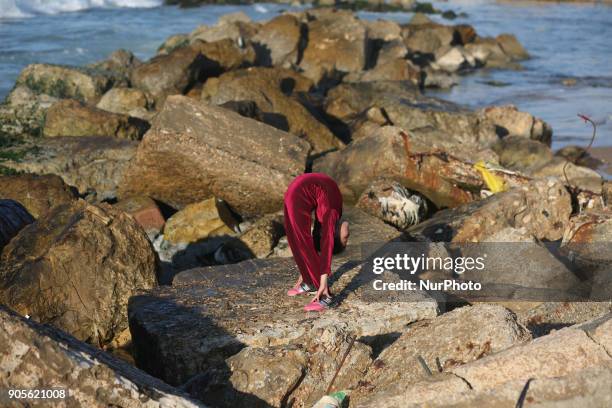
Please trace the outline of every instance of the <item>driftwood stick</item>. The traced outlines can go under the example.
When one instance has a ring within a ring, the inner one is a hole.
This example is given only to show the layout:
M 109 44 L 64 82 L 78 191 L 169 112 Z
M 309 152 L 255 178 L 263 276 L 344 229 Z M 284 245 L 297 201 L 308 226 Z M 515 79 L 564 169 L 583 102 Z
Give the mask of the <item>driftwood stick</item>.
M 327 395 L 331 392 L 333 385 L 341 369 L 344 364 L 346 359 L 352 348 L 356 340 L 356 336 L 352 336 L 349 345 L 338 366 L 325 393 Z

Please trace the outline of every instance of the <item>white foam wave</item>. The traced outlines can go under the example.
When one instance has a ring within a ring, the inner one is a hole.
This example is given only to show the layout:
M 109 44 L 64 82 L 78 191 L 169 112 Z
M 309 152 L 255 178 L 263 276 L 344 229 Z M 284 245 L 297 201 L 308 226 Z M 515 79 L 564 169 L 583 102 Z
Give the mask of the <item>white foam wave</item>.
M 56 14 L 66 12 L 71 12 L 84 10 L 92 8 L 102 8 L 121 7 L 134 8 L 138 7 L 147 8 L 160 6 L 164 0 L 0 0 L 0 19 L 13 18 L 21 18 L 30 17 L 39 14 Z

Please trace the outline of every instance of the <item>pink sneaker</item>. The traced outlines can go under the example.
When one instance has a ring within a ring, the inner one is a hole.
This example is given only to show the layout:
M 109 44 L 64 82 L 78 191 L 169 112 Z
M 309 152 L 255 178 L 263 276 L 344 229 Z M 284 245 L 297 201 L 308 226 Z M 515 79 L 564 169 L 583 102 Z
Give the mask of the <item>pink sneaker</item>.
M 321 299 L 318 301 L 313 301 L 308 304 L 304 306 L 304 310 L 307 311 L 321 312 L 329 308 L 332 302 L 332 298 L 331 297 L 328 297 Z
M 291 297 L 296 296 L 316 290 L 309 285 L 305 283 L 303 283 L 287 291 L 287 295 Z

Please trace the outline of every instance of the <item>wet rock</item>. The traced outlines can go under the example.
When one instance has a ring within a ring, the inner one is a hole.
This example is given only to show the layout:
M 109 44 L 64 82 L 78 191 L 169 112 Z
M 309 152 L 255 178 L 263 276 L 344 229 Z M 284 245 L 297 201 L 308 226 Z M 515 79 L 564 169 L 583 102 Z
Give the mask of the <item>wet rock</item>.
M 135 368 L 127 363 L 100 350 L 84 343 L 53 327 L 42 325 L 20 316 L 0 305 L 0 330 L 1 358 L 0 383 L 3 388 L 12 389 L 47 389 L 54 388 L 66 390 L 66 398 L 61 400 L 63 404 L 77 406 L 104 407 L 108 406 L 141 407 L 195 408 L 204 405 L 189 398 L 186 394 Z M 1 396 L 2 404 L 8 406 L 15 403 Z
M 533 181 L 505 192 L 496 194 L 488 198 L 450 210 L 446 210 L 438 213 L 432 218 L 408 230 L 408 235 L 424 237 L 433 241 L 474 242 L 482 242 L 507 227 L 520 228 L 524 227 L 528 233 L 538 238 L 554 241 L 562 237 L 572 211 L 571 198 L 563 184 L 557 181 L 543 179 Z
M 365 68 L 370 57 L 370 52 L 366 26 L 357 18 L 353 14 L 340 11 L 322 10 L 314 15 L 315 19 L 308 23 L 308 44 L 304 50 L 300 66 L 304 71 L 304 75 L 318 84 L 323 84 L 328 81 L 332 81 L 345 73 L 358 72 Z
M 328 154 L 315 162 L 313 167 L 315 171 L 327 173 L 337 181 L 347 202 L 355 202 L 372 181 L 382 176 L 396 180 L 409 189 L 419 192 L 430 200 L 438 207 L 452 207 L 472 201 L 474 197 L 472 191 L 479 191 L 482 185 L 481 178 L 472 165 L 467 163 L 474 156 L 491 156 L 491 152 L 480 147 L 480 152 L 474 153 L 478 147 L 473 145 L 468 149 L 466 144 L 461 145 L 450 142 L 446 134 L 439 132 L 406 132 L 400 128 L 386 125 L 373 134 L 354 141 L 341 151 Z M 500 172 L 499 175 L 511 185 L 521 184 L 525 179 L 515 175 Z
M 189 45 L 189 36 L 185 34 L 177 34 L 169 37 L 158 47 L 157 51 L 157 55 L 166 55 L 170 53 L 176 49 Z
M 212 26 L 203 25 L 198 27 L 193 31 L 189 35 L 190 42 L 201 40 L 207 42 L 212 42 L 229 39 L 237 43 L 245 43 L 251 39 L 257 32 L 259 28 L 258 25 L 250 22 L 240 21 L 220 21 L 216 25 Z
M 343 84 L 336 87 L 329 92 L 325 102 L 325 109 L 327 114 L 345 121 L 352 119 L 373 106 L 384 110 L 390 124 L 400 127 L 407 131 L 429 132 L 434 131 L 442 132 L 445 136 L 440 139 L 448 142 L 459 142 L 463 144 L 477 144 L 481 145 L 480 149 L 493 143 L 498 140 L 494 124 L 489 120 L 458 105 L 438 99 L 421 95 L 415 88 L 411 88 L 402 83 L 391 81 L 351 84 Z M 485 160 L 482 156 L 475 156 Z M 473 154 L 470 160 L 474 159 Z
M 135 109 L 143 109 L 148 110 L 153 107 L 153 99 L 140 90 L 133 88 L 113 88 L 105 93 L 96 106 L 100 109 L 110 112 L 127 115 Z
M 447 50 L 444 48 L 438 52 L 439 57 L 436 59 L 435 67 L 447 72 L 452 73 L 473 68 L 476 66 L 475 60 L 468 54 L 463 51 L 462 47 L 453 47 Z
M 247 100 L 255 102 L 258 108 L 263 114 L 263 118 L 266 123 L 305 139 L 311 144 L 315 152 L 325 151 L 343 146 L 342 142 L 317 118 L 291 94 L 311 87 L 311 82 L 295 72 L 280 68 L 268 68 L 259 67 L 229 72 L 215 79 L 211 79 L 206 82 L 202 91 L 202 99 L 211 103 L 218 105 L 233 101 Z
M 189 243 L 198 241 L 213 235 L 233 234 L 233 229 L 237 223 L 227 206 L 223 201 L 215 198 L 210 198 L 206 200 L 188 205 L 167 220 L 164 230 L 164 238 L 172 243 Z
M 107 59 L 90 65 L 88 67 L 107 73 L 110 75 L 113 81 L 113 86 L 128 86 L 130 74 L 134 68 L 143 62 L 136 58 L 132 52 L 124 49 L 118 49 L 110 54 Z
M 207 77 L 219 75 L 223 72 L 249 66 L 254 64 L 256 59 L 256 52 L 251 44 L 247 44 L 240 46 L 230 39 L 225 39 L 213 42 L 204 42 L 200 40 L 193 41 L 190 47 L 199 50 L 206 59 L 205 72 Z
M 601 175 L 594 170 L 581 166 L 576 165 L 560 157 L 554 157 L 553 159 L 541 166 L 535 169 L 531 172 L 534 177 L 553 177 L 564 183 L 567 183 L 571 186 L 576 186 L 582 189 L 590 191 L 597 194 L 601 194 L 603 181 Z
M 5 103 L 0 105 L 0 133 L 7 135 L 15 135 L 20 138 L 26 134 L 37 136 L 42 135 L 42 130 L 44 126 L 46 112 L 51 105 L 57 101 L 57 98 L 44 94 L 36 94 L 29 88 L 23 85 L 16 85 L 7 97 Z
M 558 156 L 564 158 L 569 161 L 580 166 L 588 167 L 594 169 L 596 169 L 606 163 L 604 161 L 591 155 L 585 148 L 580 146 L 571 145 L 569 146 L 565 146 L 555 152 L 555 156 Z
M 519 136 L 539 141 L 550 146 L 552 137 L 552 129 L 546 122 L 528 113 L 519 111 L 515 106 L 511 105 L 505 106 L 496 106 L 483 109 L 481 113 L 495 124 L 496 130 L 501 137 L 512 135 Z
M 137 67 L 131 72 L 130 81 L 134 87 L 150 94 L 154 97 L 157 106 L 161 106 L 168 95 L 185 93 L 199 80 L 204 76 L 207 61 L 198 49 L 190 47 L 181 47 L 166 55 L 161 55 L 157 56 Z
M 152 247 L 143 231 L 130 216 L 107 205 L 95 206 L 80 201 L 58 206 L 19 233 L 2 251 L 0 267 L 0 292 L 4 303 L 19 313 L 40 322 L 49 323 L 72 334 L 79 339 L 96 345 L 107 343 L 127 327 L 127 300 L 139 290 L 156 286 L 156 260 Z
M 21 175 L 4 176 L 0 176 L 0 199 L 11 199 L 16 201 L 23 205 L 34 218 L 38 218 L 43 215 L 56 205 L 69 203 L 75 200 L 76 196 L 73 190 L 68 186 L 64 182 L 59 176 L 50 174 L 46 175 L 20 174 Z
M 507 56 L 514 60 L 521 60 L 528 59 L 529 55 L 527 52 L 514 35 L 505 33 L 497 36 L 496 39 L 501 48 Z
M 224 200 L 241 215 L 251 215 L 277 211 L 281 206 L 286 187 L 295 176 L 303 172 L 309 148 L 307 143 L 294 136 L 222 108 L 203 104 L 182 96 L 173 96 L 167 100 L 162 110 L 156 117 L 151 128 L 139 146 L 137 154 L 126 173 L 120 191 L 120 196 L 127 196 L 136 193 L 144 194 L 177 208 L 215 196 Z
M 386 80 L 393 81 L 408 81 L 418 86 L 422 81 L 422 75 L 420 69 L 413 64 L 409 60 L 403 59 L 398 59 L 385 63 L 377 64 L 377 66 L 369 70 L 356 73 L 350 74 L 343 78 L 343 81 L 348 82 L 366 82 Z
M 511 57 L 506 54 L 495 38 L 491 38 L 477 37 L 474 41 L 464 46 L 466 52 L 474 58 L 480 66 L 484 66 L 490 68 L 515 69 L 519 69 L 520 67 Z
M 396 60 L 400 59 L 404 59 L 407 55 L 408 51 L 406 47 L 401 39 L 396 39 L 383 43 L 383 44 L 378 51 L 376 62 L 376 66 L 383 66 L 388 63 L 394 62 Z
M 387 42 L 400 39 L 401 37 L 401 28 L 399 24 L 394 21 L 379 19 L 372 21 L 369 20 L 364 22 L 368 29 L 368 36 L 369 40 L 377 40 Z
M 276 246 L 280 238 L 284 233 L 283 219 L 282 215 L 272 214 L 263 217 L 257 221 L 240 236 L 240 239 L 257 258 L 264 258 L 271 254 L 273 250 Z
M 80 195 L 89 195 L 92 199 L 101 200 L 115 198 L 117 186 L 128 162 L 135 154 L 138 142 L 110 137 L 91 137 L 76 137 L 36 139 L 28 144 L 28 152 L 18 161 L 3 161 L 3 166 L 20 171 L 37 174 L 55 174 L 60 176 L 66 184 L 76 187 Z
M 154 200 L 146 196 L 141 195 L 139 196 L 130 196 L 118 202 L 113 206 L 131 215 L 144 230 L 151 241 L 161 232 L 165 224 L 165 220 L 157 204 Z
M 45 137 L 86 137 L 90 136 L 113 137 L 134 140 L 140 140 L 148 128 L 148 123 L 140 119 L 121 114 L 113 113 L 85 105 L 79 101 L 66 99 L 54 103 L 47 112 L 43 133 Z
M 369 300 L 357 288 L 368 285 L 366 277 L 360 274 L 359 261 L 363 256 L 361 242 L 385 242 L 398 234 L 393 228 L 356 210 L 344 213 L 351 224 L 351 241 L 345 252 L 334 259 L 333 269 L 336 273 L 332 290 L 341 295 L 341 305 L 318 318 L 304 315 L 302 308 L 307 298 L 287 298 L 285 292 L 295 281 L 298 272 L 292 259 L 250 260 L 237 264 L 194 269 L 180 273 L 174 279 L 173 286 L 131 299 L 129 308 L 131 332 L 135 347 L 136 362 L 141 367 L 173 384 L 180 384 L 238 352 L 243 346 L 262 347 L 287 345 L 304 336 L 317 339 L 317 329 L 332 327 L 346 330 L 358 336 L 372 336 L 400 331 L 410 322 L 437 315 L 437 304 L 428 297 L 376 299 Z M 268 300 L 277 296 L 284 299 L 281 309 Z
M 426 200 L 419 195 L 411 192 L 399 183 L 392 180 L 380 179 L 373 182 L 362 194 L 357 202 L 356 207 L 400 229 L 404 229 L 423 221 L 428 212 L 428 206 Z
M 433 373 L 439 370 L 446 372 L 454 368 L 531 340 L 529 332 L 516 321 L 516 316 L 508 310 L 498 305 L 481 304 L 479 305 L 462 307 L 430 320 L 425 320 L 414 324 L 392 344 L 382 352 L 370 367 L 364 379 L 365 384 L 369 384 L 367 392 L 375 394 L 369 398 L 376 399 L 378 395 L 390 394 L 388 389 L 401 388 L 424 379 L 429 376 L 417 358 L 421 357 Z M 360 400 L 352 395 L 351 400 Z
M 8 199 L 2 199 L 0 202 L 0 250 L 11 241 L 10 240 L 17 235 L 19 231 L 29 224 L 35 221 L 32 216 L 23 205 L 16 201 Z
M 410 24 L 402 27 L 402 36 L 407 47 L 411 53 L 434 54 L 441 48 L 451 45 L 455 34 L 454 27 L 433 23 L 424 23 L 422 24 Z
M 295 16 L 288 14 L 284 14 L 274 18 L 262 25 L 258 32 L 252 39 L 257 49 L 259 65 L 270 65 L 277 66 L 285 64 L 297 64 L 303 47 L 303 32 L 305 28 L 300 21 Z
M 15 84 L 29 87 L 35 94 L 44 94 L 59 98 L 70 98 L 90 102 L 94 102 L 106 92 L 113 84 L 109 76 L 98 71 L 72 67 L 47 64 L 31 64 L 22 70 Z
M 552 160 L 553 156 L 552 152 L 549 147 L 540 142 L 517 135 L 503 137 L 491 147 L 499 155 L 499 163 L 504 167 L 509 169 L 523 172 L 528 174 L 532 171 L 542 166 Z

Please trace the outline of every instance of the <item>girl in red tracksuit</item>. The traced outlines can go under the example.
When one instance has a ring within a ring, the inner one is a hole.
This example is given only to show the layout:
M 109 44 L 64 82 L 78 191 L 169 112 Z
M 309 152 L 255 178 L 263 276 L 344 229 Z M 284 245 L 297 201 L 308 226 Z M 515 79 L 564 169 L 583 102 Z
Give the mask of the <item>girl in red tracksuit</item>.
M 331 301 L 327 279 L 331 272 L 331 264 L 332 254 L 341 251 L 347 244 L 349 235 L 348 222 L 341 222 L 342 208 L 342 197 L 337 184 L 333 179 L 323 173 L 309 173 L 298 176 L 289 186 L 284 198 L 285 229 L 288 242 L 301 275 L 295 286 L 287 292 L 290 297 L 317 290 L 315 297 L 304 309 L 308 311 L 321 311 L 330 305 Z M 311 231 L 313 211 L 315 216 L 315 228 Z

